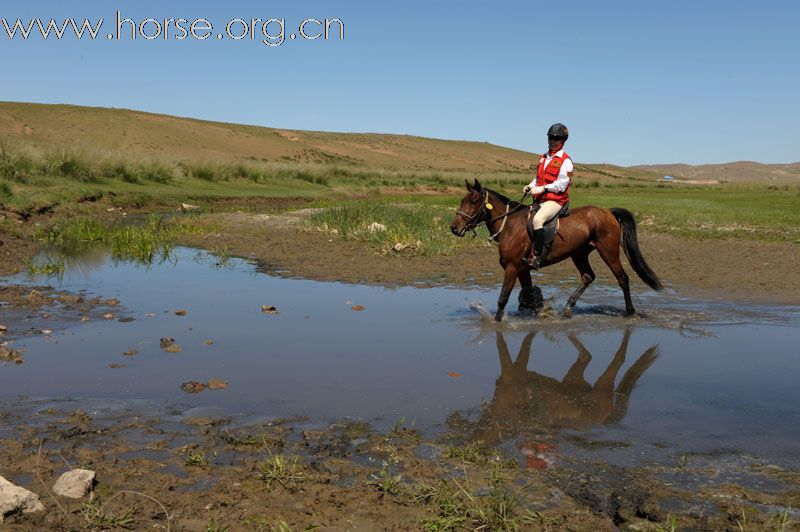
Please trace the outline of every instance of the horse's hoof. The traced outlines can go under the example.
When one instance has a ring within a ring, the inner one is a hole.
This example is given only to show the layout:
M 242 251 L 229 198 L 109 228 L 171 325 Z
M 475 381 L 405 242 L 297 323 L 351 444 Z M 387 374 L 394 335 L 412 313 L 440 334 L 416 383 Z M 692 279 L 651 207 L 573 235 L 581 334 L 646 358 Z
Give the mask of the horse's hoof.
M 573 314 L 573 312 L 571 308 L 565 308 L 562 314 L 563 317 L 566 318 L 571 318 Z
M 501 322 L 503 317 L 502 314 L 498 314 L 494 316 L 494 321 L 498 323 Z

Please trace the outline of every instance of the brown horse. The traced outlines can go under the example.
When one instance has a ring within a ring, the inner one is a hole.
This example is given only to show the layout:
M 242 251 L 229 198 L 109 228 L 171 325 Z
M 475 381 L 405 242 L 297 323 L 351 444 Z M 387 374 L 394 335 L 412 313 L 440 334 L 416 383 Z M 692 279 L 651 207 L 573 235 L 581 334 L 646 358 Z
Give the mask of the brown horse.
M 630 294 L 629 279 L 620 261 L 620 244 L 632 268 L 645 283 L 655 290 L 662 290 L 662 283 L 647 264 L 639 248 L 634 217 L 629 211 L 621 208 L 606 209 L 592 206 L 585 206 L 570 210 L 570 215 L 559 220 L 559 228 L 543 266 L 554 264 L 571 257 L 580 275 L 581 284 L 569 299 L 563 314 L 569 318 L 578 299 L 596 277 L 587 258 L 595 248 L 615 276 L 624 293 L 627 316 L 635 313 Z M 517 280 L 521 283 L 520 308 L 529 306 L 534 292 L 529 267 L 522 259 L 530 253 L 531 243 L 526 226 L 528 211 L 527 205 L 513 201 L 499 193 L 483 187 L 476 178 L 473 184 L 466 183 L 468 192 L 461 202 L 459 211 L 451 226 L 452 233 L 459 237 L 485 223 L 493 239 L 499 244 L 500 263 L 505 272 L 495 320 L 501 321 L 509 297 Z

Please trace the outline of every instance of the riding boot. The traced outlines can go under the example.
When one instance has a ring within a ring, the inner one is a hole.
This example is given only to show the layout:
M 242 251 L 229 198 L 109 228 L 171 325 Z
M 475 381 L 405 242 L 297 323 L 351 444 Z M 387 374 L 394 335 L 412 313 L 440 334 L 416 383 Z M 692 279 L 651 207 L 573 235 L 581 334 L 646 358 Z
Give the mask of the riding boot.
M 530 257 L 522 259 L 524 262 L 529 265 L 532 269 L 537 270 L 541 268 L 543 262 L 544 244 L 544 229 L 535 229 L 533 233 L 532 252 Z

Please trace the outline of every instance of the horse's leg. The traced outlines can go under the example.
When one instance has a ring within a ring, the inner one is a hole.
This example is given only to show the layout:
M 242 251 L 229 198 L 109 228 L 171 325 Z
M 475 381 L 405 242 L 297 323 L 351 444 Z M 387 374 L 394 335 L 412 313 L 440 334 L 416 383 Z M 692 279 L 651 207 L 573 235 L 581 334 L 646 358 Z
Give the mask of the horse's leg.
M 494 320 L 498 322 L 502 321 L 504 310 L 508 302 L 510 295 L 517 280 L 518 269 L 514 263 L 508 263 L 505 267 L 505 272 L 504 279 L 500 295 L 498 299 L 498 307 Z
M 537 313 L 543 306 L 543 298 L 539 289 L 533 286 L 529 268 L 520 268 L 517 275 L 521 286 L 521 290 L 518 299 L 520 310 L 531 310 Z
M 584 375 L 586 369 L 591 360 L 591 355 L 584 345 L 574 335 L 570 335 L 569 339 L 578 351 L 578 358 L 569 369 L 562 381 L 562 383 L 573 388 L 586 391 L 590 390 L 591 386 L 586 381 Z
M 580 251 L 571 257 L 581 276 L 581 284 L 569 298 L 563 313 L 564 317 L 571 317 L 573 309 L 579 298 L 595 278 L 595 274 L 592 269 L 588 258 L 591 248 L 587 251 Z
M 625 300 L 626 312 L 627 316 L 633 316 L 635 312 L 630 293 L 629 282 L 629 278 L 622 266 L 620 259 L 620 253 L 619 240 L 611 238 L 598 242 L 597 249 L 601 257 L 611 270 L 617 279 L 619 284 L 623 291 Z
M 594 387 L 595 393 L 609 401 L 613 401 L 613 392 L 617 374 L 625 362 L 631 331 L 630 329 L 626 329 L 621 344 L 616 353 L 612 361 L 604 372 L 597 380 Z

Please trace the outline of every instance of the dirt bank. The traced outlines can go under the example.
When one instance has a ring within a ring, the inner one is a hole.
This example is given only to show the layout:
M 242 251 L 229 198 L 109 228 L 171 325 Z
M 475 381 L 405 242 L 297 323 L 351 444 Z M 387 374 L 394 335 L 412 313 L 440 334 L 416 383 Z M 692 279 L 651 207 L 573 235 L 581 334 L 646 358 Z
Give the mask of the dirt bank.
M 0 403 L 4 423 L 0 434 L 0 475 L 39 494 L 46 510 L 35 514 L 7 515 L 3 530 L 150 529 L 198 531 L 219 530 L 454 530 L 458 529 L 505 530 L 662 530 L 691 528 L 697 530 L 738 530 L 737 523 L 746 522 L 749 530 L 777 524 L 772 511 L 797 502 L 796 489 L 781 489 L 782 480 L 796 486 L 796 479 L 781 470 L 771 475 L 778 491 L 759 492 L 728 484 L 710 485 L 699 491 L 677 488 L 646 469 L 625 470 L 593 462 L 590 475 L 560 464 L 554 469 L 539 469 L 473 444 L 464 446 L 442 440 L 424 441 L 415 430 L 399 424 L 387 434 L 374 431 L 367 423 L 346 420 L 314 429 L 302 418 L 241 423 L 217 412 L 149 406 L 134 411 L 112 404 L 91 406 L 91 410 L 74 410 L 81 402 L 34 402 L 22 400 L 12 403 Z M 78 466 L 98 473 L 92 497 L 74 501 L 52 495 L 51 488 L 60 474 Z M 664 473 L 703 475 L 685 464 Z
M 470 248 L 451 256 L 426 257 L 397 254 L 379 255 L 370 251 L 364 244 L 328 235 L 306 225 L 301 212 L 292 214 L 262 214 L 224 213 L 208 215 L 204 218 L 217 228 L 215 232 L 187 237 L 182 243 L 214 250 L 226 250 L 232 254 L 261 261 L 265 272 L 320 280 L 378 284 L 431 286 L 446 284 L 464 285 L 500 283 L 502 279 L 496 249 L 490 244 Z M 784 304 L 800 304 L 800 276 L 792 274 L 800 260 L 800 245 L 732 240 L 686 240 L 664 235 L 640 234 L 640 243 L 646 258 L 668 288 L 682 295 L 706 298 Z M 576 272 L 570 261 L 547 268 L 536 276 L 536 282 L 543 285 L 564 282 L 568 285 L 577 284 Z M 615 283 L 608 269 L 597 255 L 592 254 L 592 263 L 600 283 Z M 633 284 L 635 289 L 646 289 L 637 278 Z

